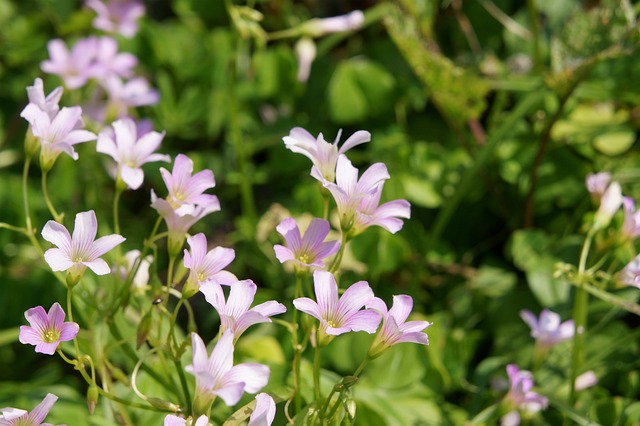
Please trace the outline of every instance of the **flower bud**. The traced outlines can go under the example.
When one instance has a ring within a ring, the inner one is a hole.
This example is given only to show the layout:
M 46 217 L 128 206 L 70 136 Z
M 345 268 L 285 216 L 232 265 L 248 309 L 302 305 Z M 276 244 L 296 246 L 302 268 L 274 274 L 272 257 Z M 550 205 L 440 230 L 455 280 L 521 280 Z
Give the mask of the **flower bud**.
M 601 201 L 601 205 L 596 213 L 594 221 L 595 221 L 594 225 L 595 229 L 600 229 L 608 226 L 615 214 L 622 204 L 623 201 L 620 184 L 616 182 L 612 182 L 603 195 Z
M 88 409 L 90 414 L 93 415 L 94 412 L 98 401 L 99 395 L 99 390 L 97 384 L 93 384 L 89 386 L 87 393 L 87 401 Z
M 151 328 L 152 316 L 152 309 L 148 309 L 150 310 L 144 315 L 139 324 L 137 329 L 136 340 L 136 349 L 139 349 L 146 340 Z
M 181 411 L 180 407 L 177 405 L 168 401 L 163 400 L 159 398 L 152 397 L 147 399 L 147 402 L 155 408 L 163 411 L 167 411 L 176 413 Z

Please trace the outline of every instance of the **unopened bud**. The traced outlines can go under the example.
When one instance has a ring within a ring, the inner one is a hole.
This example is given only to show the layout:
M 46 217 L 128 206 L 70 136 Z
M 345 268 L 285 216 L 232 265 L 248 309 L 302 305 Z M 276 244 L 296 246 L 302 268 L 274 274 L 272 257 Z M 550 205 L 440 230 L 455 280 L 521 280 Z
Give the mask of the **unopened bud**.
M 149 309 L 149 311 L 144 315 L 139 324 L 137 329 L 136 340 L 136 349 L 139 349 L 145 341 L 146 341 L 151 328 L 152 317 L 152 313 L 153 309 Z
M 356 376 L 347 376 L 342 379 L 341 383 L 345 388 L 349 388 L 356 384 L 358 382 L 359 378 Z
M 93 384 L 89 386 L 87 393 L 87 401 L 88 409 L 91 416 L 94 412 L 98 401 L 99 395 L 99 390 L 97 384 Z
M 167 411 L 176 413 L 181 411 L 180 407 L 177 405 L 168 401 L 163 400 L 159 398 L 152 397 L 147 399 L 147 402 L 155 408 L 163 411 Z

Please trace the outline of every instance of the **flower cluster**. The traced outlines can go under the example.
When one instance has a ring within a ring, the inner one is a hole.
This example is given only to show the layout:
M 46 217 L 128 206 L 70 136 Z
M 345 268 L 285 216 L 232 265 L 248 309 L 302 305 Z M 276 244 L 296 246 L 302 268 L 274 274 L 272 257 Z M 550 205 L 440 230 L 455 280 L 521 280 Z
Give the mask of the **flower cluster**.
M 94 99 L 87 109 L 91 117 L 98 122 L 109 121 L 115 117 L 122 117 L 128 115 L 130 108 L 158 103 L 159 97 L 158 92 L 152 89 L 146 79 L 135 75 L 133 70 L 138 61 L 136 57 L 129 53 L 118 53 L 118 43 L 114 38 L 107 36 L 90 36 L 79 40 L 69 49 L 64 41 L 60 39 L 51 40 L 48 44 L 50 58 L 41 64 L 41 68 L 45 73 L 57 75 L 61 78 L 68 89 L 77 89 L 83 87 L 91 80 L 96 81 L 103 92 L 94 92 Z M 106 102 L 101 100 L 106 95 Z

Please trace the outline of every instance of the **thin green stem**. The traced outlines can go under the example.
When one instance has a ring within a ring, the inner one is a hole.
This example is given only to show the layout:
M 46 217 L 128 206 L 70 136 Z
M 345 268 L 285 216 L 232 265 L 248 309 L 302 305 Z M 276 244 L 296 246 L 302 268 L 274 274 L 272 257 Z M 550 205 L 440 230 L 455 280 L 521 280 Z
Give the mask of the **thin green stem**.
M 118 183 L 119 179 L 120 180 L 119 171 L 116 180 L 115 191 L 113 203 L 113 209 L 114 231 L 115 234 L 120 235 L 119 210 L 119 204 L 123 189 Z M 121 262 L 121 245 L 119 244 L 116 248 L 116 267 L 118 271 Z
M 348 233 L 343 230 L 341 238 L 341 244 L 339 250 L 330 267 L 328 272 L 335 273 L 339 269 L 344 253 L 346 246 L 348 242 Z
M 139 367 L 148 374 L 152 378 L 157 382 L 163 386 L 168 391 L 172 392 L 176 389 L 156 372 L 148 366 L 143 364 Z M 121 333 L 119 329 L 113 320 L 107 321 L 109 329 L 111 333 L 118 342 L 124 340 Z M 138 363 L 138 357 L 135 351 L 129 344 L 123 343 L 122 347 L 125 353 L 133 362 Z
M 588 232 L 582 248 L 578 267 L 577 280 L 577 287 L 575 292 L 574 309 L 574 322 L 575 326 L 573 342 L 572 365 L 570 379 L 570 393 L 569 401 L 572 406 L 575 399 L 575 380 L 581 367 L 584 362 L 584 343 L 587 323 L 588 303 L 588 294 L 585 288 L 587 277 L 585 274 L 587 260 L 592 240 L 596 229 L 592 227 Z
M 45 201 L 50 213 L 56 222 L 62 223 L 62 215 L 58 214 L 50 199 L 47 188 L 47 180 L 48 172 L 43 169 L 42 176 L 42 188 Z
M 31 156 L 27 156 L 24 163 L 22 181 L 22 188 L 23 202 L 25 217 L 26 228 L 28 233 L 32 235 L 33 231 L 30 213 L 28 197 L 28 176 L 31 160 Z
M 187 408 L 187 413 L 191 413 L 192 409 L 190 392 L 189 389 L 183 367 L 180 359 L 174 359 L 174 364 L 180 379 L 180 381 L 186 404 Z
M 527 0 L 527 4 L 531 20 L 531 39 L 533 46 L 533 56 L 534 70 L 539 72 L 542 71 L 541 55 L 540 42 L 540 26 L 538 18 L 538 12 L 537 7 L 535 3 L 536 0 Z
M 69 321 L 70 322 L 75 322 L 73 321 L 72 298 L 72 294 L 73 288 L 69 286 L 67 286 L 67 313 Z M 80 360 L 81 353 L 79 347 L 77 337 L 76 335 L 73 340 L 75 350 L 77 359 Z
M 322 402 L 321 392 L 320 385 L 320 347 L 316 345 L 314 354 L 313 373 L 314 387 L 314 391 L 316 403 L 316 407 L 319 407 Z

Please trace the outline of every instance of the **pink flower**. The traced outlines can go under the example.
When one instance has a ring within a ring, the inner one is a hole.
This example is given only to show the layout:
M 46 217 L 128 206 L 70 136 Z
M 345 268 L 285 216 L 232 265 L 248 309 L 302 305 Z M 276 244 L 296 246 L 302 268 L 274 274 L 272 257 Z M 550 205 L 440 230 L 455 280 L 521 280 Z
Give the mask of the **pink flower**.
M 237 281 L 230 286 L 230 293 L 227 301 L 225 301 L 224 294 L 222 287 L 218 282 L 212 280 L 202 284 L 199 289 L 205 296 L 206 301 L 214 307 L 220 316 L 221 323 L 220 332 L 224 333 L 227 330 L 232 330 L 234 335 L 234 340 L 237 340 L 244 331 L 252 325 L 267 322 L 272 322 L 269 317 L 278 314 L 284 313 L 286 309 L 284 305 L 275 301 L 267 301 L 249 309 L 254 299 L 257 287 L 251 280 Z
M 260 364 L 245 363 L 233 366 L 233 359 L 234 349 L 233 345 L 234 335 L 230 329 L 223 333 L 209 357 L 205 344 L 196 333 L 191 333 L 193 354 L 192 359 L 193 364 L 186 367 L 186 371 L 196 376 L 196 391 L 194 399 L 194 411 L 198 413 L 207 411 L 216 396 L 220 396 L 226 405 L 233 406 L 239 401 L 245 391 L 251 393 L 256 393 L 267 384 L 270 372 L 268 367 Z
M 6 407 L 0 409 L 0 426 L 53 426 L 48 423 L 43 423 L 43 422 L 51 408 L 58 398 L 56 395 L 48 393 L 45 397 L 42 402 L 35 407 L 30 413 L 24 410 Z
M 632 286 L 640 288 L 640 255 L 638 255 L 620 271 L 618 278 L 621 284 L 628 286 Z
M 599 201 L 602 197 L 605 192 L 611 181 L 611 174 L 607 172 L 599 172 L 601 173 L 591 174 L 587 175 L 586 180 L 586 187 L 589 192 L 593 198 Z
M 164 167 L 160 169 L 163 179 L 167 187 L 168 191 L 167 201 L 172 205 L 178 215 L 187 214 L 191 213 L 194 209 L 196 205 L 207 206 L 215 205 L 219 204 L 216 195 L 204 194 L 204 191 L 215 186 L 215 180 L 212 170 L 203 170 L 193 175 L 193 161 L 187 156 L 179 153 L 175 159 L 173 169 L 170 174 Z
M 333 275 L 326 271 L 317 270 L 313 273 L 315 293 L 317 302 L 307 297 L 294 299 L 293 303 L 295 308 L 312 316 L 320 321 L 320 326 L 318 332 L 318 345 L 323 346 L 329 343 L 333 337 L 351 331 L 365 331 L 370 334 L 376 332 L 381 319 L 378 313 L 370 309 L 360 310 L 374 300 L 374 294 L 367 282 L 363 281 L 356 282 L 349 287 L 339 299 L 338 294 L 338 287 Z
M 380 355 L 388 348 L 398 343 L 407 342 L 411 342 L 425 345 L 429 344 L 428 336 L 422 331 L 433 324 L 426 321 L 406 321 L 413 307 L 413 301 L 411 297 L 407 295 L 394 295 L 392 308 L 388 311 L 384 302 L 380 299 L 376 297 L 365 307 L 375 310 L 382 316 L 383 324 L 369 350 L 369 357 L 374 358 Z
M 107 263 L 100 257 L 125 240 L 122 236 L 115 234 L 95 239 L 97 232 L 97 221 L 94 210 L 78 213 L 75 219 L 75 226 L 72 237 L 63 225 L 51 220 L 46 223 L 42 231 L 43 238 L 58 247 L 47 250 L 44 254 L 45 259 L 54 272 L 68 270 L 72 277 L 79 279 L 87 267 L 98 275 L 108 274 L 110 269 Z
M 62 108 L 53 118 L 46 112 L 34 106 L 32 107 L 27 106 L 21 115 L 30 122 L 33 135 L 39 140 L 41 147 L 41 163 L 44 169 L 50 169 L 61 152 L 64 152 L 77 161 L 78 156 L 73 147 L 76 144 L 89 141 L 96 139 L 96 135 L 90 131 L 79 129 L 82 123 L 81 118 L 82 111 L 80 107 Z
M 640 209 L 635 211 L 635 203 L 633 199 L 625 196 L 622 201 L 623 208 L 624 214 L 624 222 L 622 227 L 621 232 L 623 236 L 630 239 L 634 239 L 640 235 Z
M 302 83 L 306 82 L 308 80 L 312 64 L 316 56 L 317 52 L 316 46 L 313 40 L 307 37 L 302 37 L 295 45 L 295 54 L 298 65 L 297 80 Z
M 39 78 L 36 78 L 33 86 L 28 86 L 26 90 L 28 95 L 29 103 L 21 112 L 21 116 L 31 123 L 34 120 L 32 108 L 36 108 L 44 112 L 52 119 L 56 116 L 59 110 L 59 102 L 63 93 L 62 87 L 55 88 L 50 94 L 45 97 L 44 91 L 43 80 Z
M 103 83 L 108 96 L 108 103 L 107 108 L 109 112 L 117 117 L 127 116 L 130 108 L 156 104 L 160 99 L 158 91 L 154 90 L 149 84 L 147 80 L 142 77 L 137 77 L 125 82 L 121 80 L 118 76 L 112 75 L 105 79 Z
M 313 164 L 311 175 L 321 181 L 334 182 L 336 175 L 336 167 L 339 156 L 355 146 L 364 143 L 369 142 L 371 137 L 370 133 L 366 131 L 358 131 L 346 140 L 339 150 L 337 145 L 341 135 L 341 130 L 338 134 L 334 142 L 330 143 L 325 141 L 321 132 L 316 139 L 304 129 L 297 126 L 291 130 L 289 135 L 283 138 L 286 148 L 296 153 L 300 153 L 310 159 Z
M 118 44 L 116 40 L 111 37 L 105 36 L 97 38 L 96 46 L 95 57 L 91 71 L 91 76 L 102 82 L 113 76 L 118 76 L 124 78 L 130 78 L 134 76 L 133 68 L 137 65 L 138 60 L 132 53 L 118 53 Z
M 209 426 L 209 420 L 206 415 L 202 415 L 194 422 L 190 416 L 189 419 L 189 423 L 187 423 L 187 419 L 182 418 L 177 416 L 173 414 L 168 414 L 164 420 L 164 426 Z
M 255 398 L 256 403 L 252 413 L 251 414 L 249 419 L 248 426 L 270 426 L 275 418 L 276 410 L 275 402 L 271 396 L 265 393 L 258 393 Z
M 212 203 L 205 206 L 199 205 L 190 206 L 189 213 L 184 213 L 180 214 L 169 201 L 157 197 L 152 189 L 151 196 L 151 207 L 155 209 L 164 219 L 168 229 L 169 252 L 177 256 L 182 248 L 186 234 L 192 226 L 205 216 L 221 209 L 216 196 Z
M 358 171 L 350 162 L 345 155 L 340 155 L 338 159 L 336 173 L 336 183 L 329 182 L 318 176 L 314 176 L 322 181 L 324 187 L 328 189 L 332 194 L 335 200 L 340 219 L 341 226 L 344 231 L 348 231 L 356 224 L 357 218 L 357 211 L 361 204 L 362 200 L 369 196 L 373 195 L 380 190 L 379 184 L 390 177 L 387 171 L 386 166 L 382 163 L 375 163 L 365 171 L 358 180 Z M 369 203 L 365 202 L 365 208 L 370 209 L 371 200 Z M 395 213 L 397 206 L 390 210 Z M 388 213 L 384 209 L 382 213 Z M 371 202 L 375 202 L 375 197 Z
M 384 181 L 381 181 L 373 192 L 364 196 L 357 207 L 353 233 L 358 234 L 362 232 L 370 226 L 379 226 L 392 233 L 398 232 L 403 226 L 403 222 L 400 218 L 410 218 L 410 204 L 407 200 L 401 199 L 395 200 L 379 205 Z
M 360 28 L 364 23 L 364 13 L 360 10 L 356 10 L 347 14 L 338 16 L 320 19 L 314 19 L 305 24 L 304 28 L 307 34 L 314 37 L 318 37 L 332 33 L 354 30 Z
M 93 69 L 98 40 L 94 37 L 90 37 L 85 39 L 81 39 L 76 42 L 71 51 L 68 50 L 66 45 L 62 39 L 56 39 L 49 41 L 47 47 L 51 58 L 41 63 L 41 69 L 46 73 L 58 75 L 63 80 L 66 87 L 70 89 L 75 89 L 84 86 L 89 79 L 93 77 Z
M 596 229 L 599 229 L 608 226 L 611 220 L 621 205 L 623 200 L 620 186 L 618 182 L 611 182 L 602 196 L 599 208 L 594 217 L 594 225 Z
M 281 263 L 288 261 L 292 261 L 298 266 L 305 268 L 325 268 L 324 259 L 336 253 L 341 245 L 338 241 L 332 241 L 324 242 L 330 230 L 329 222 L 322 219 L 314 218 L 309 225 L 304 235 L 302 238 L 297 224 L 293 218 L 286 218 L 275 228 L 285 239 L 287 247 L 280 245 L 274 245 L 276 256 Z
M 118 175 L 128 187 L 135 190 L 141 186 L 144 178 L 143 165 L 149 162 L 161 161 L 170 162 L 170 156 L 154 153 L 159 147 L 164 136 L 164 132 L 160 133 L 153 131 L 140 135 L 133 119 L 126 117 L 113 122 L 113 132 L 110 127 L 102 131 L 98 137 L 97 146 L 97 151 L 111 156 L 117 163 Z
M 65 314 L 59 303 L 54 303 L 47 314 L 42 306 L 29 309 L 25 313 L 25 317 L 31 326 L 20 326 L 19 341 L 24 344 L 28 344 L 35 345 L 35 351 L 41 353 L 49 355 L 53 354 L 61 342 L 73 340 L 79 331 L 79 325 L 74 322 L 64 322 Z
M 218 282 L 222 284 L 230 284 L 237 281 L 237 277 L 229 271 L 222 270 L 232 262 L 235 257 L 235 251 L 229 248 L 217 247 L 207 252 L 207 240 L 202 232 L 188 238 L 187 241 L 192 251 L 184 250 L 184 266 L 190 270 L 188 281 L 199 285 L 210 280 Z
M 138 25 L 137 20 L 145 14 L 145 7 L 141 0 L 108 0 L 104 1 L 96 0 L 86 0 L 86 5 L 95 11 L 97 15 L 93 22 L 94 27 L 109 33 L 118 33 L 127 38 L 133 37 L 138 32 Z
M 566 340 L 573 338 L 574 334 L 574 321 L 570 320 L 560 323 L 560 315 L 549 310 L 549 309 L 545 309 L 541 312 L 539 321 L 531 311 L 525 310 L 520 311 L 521 318 L 528 324 L 531 329 L 531 336 L 535 338 L 537 343 L 544 347 L 549 347 Z
M 520 417 L 519 412 L 534 413 L 547 408 L 548 402 L 547 398 L 531 390 L 534 384 L 531 372 L 519 369 L 515 364 L 509 364 L 506 368 L 510 384 L 510 389 L 504 399 L 507 406 L 511 411 L 503 419 L 502 424 L 511 424 L 516 425 L 520 423 Z

